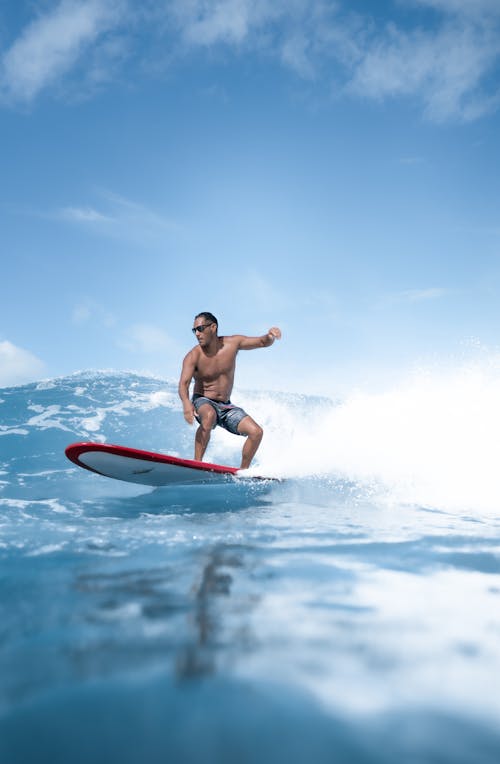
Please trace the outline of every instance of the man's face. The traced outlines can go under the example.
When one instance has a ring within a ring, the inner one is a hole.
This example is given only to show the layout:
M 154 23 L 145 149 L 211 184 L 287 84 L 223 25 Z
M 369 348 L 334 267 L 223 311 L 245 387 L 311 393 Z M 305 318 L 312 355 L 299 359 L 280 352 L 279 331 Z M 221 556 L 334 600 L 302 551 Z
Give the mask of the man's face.
M 199 345 L 203 347 L 209 344 L 213 336 L 216 329 L 216 324 L 208 321 L 202 317 L 196 317 L 193 324 L 193 333 L 194 333 Z

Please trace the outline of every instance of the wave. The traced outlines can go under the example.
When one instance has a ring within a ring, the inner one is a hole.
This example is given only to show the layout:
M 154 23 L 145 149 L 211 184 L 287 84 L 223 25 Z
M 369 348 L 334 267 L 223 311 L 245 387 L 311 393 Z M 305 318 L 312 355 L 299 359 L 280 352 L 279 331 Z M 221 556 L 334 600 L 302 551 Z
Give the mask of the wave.
M 358 491 L 378 502 L 416 505 L 452 512 L 500 516 L 500 493 L 498 485 L 497 444 L 500 427 L 499 366 L 494 363 L 479 363 L 446 370 L 422 370 L 382 393 L 353 392 L 340 401 L 326 397 L 270 392 L 235 391 L 233 399 L 247 410 L 265 429 L 265 438 L 256 459 L 256 468 L 272 475 L 299 480 L 316 478 L 326 484 L 341 480 L 355 485 Z M 68 376 L 0 390 L 0 490 L 13 474 L 71 470 L 63 455 L 64 447 L 73 440 L 111 442 L 192 457 L 194 429 L 185 424 L 174 383 L 129 372 L 81 372 Z M 206 456 L 211 461 L 238 465 L 242 440 L 216 429 Z

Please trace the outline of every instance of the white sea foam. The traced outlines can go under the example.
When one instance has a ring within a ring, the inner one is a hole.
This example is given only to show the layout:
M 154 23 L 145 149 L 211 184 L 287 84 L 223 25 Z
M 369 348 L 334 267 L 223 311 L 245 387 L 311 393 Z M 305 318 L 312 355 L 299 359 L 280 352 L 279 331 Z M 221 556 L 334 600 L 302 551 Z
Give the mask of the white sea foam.
M 106 411 L 101 409 L 94 416 L 85 418 L 81 420 L 81 427 L 85 430 L 92 432 L 98 432 L 104 420 L 106 415 Z
M 54 553 L 62 550 L 66 545 L 65 541 L 61 543 L 53 544 L 49 544 L 41 546 L 27 552 L 27 557 L 36 557 Z
M 385 494 L 386 499 L 396 503 L 407 502 L 451 511 L 480 512 L 500 516 L 500 485 L 498 479 L 498 443 L 500 428 L 500 369 L 494 362 L 461 367 L 445 371 L 434 370 L 420 371 L 395 388 L 382 393 L 354 393 L 338 404 L 309 398 L 291 403 L 275 395 L 242 397 L 242 403 L 265 428 L 266 434 L 257 458 L 257 465 L 266 474 L 300 478 L 315 475 L 330 475 L 361 483 Z
M 32 503 L 32 502 L 28 500 L 24 500 L 7 498 L 8 499 L 0 499 L 0 506 L 4 506 L 19 509 L 24 509 Z
M 6 498 L 4 499 L 0 499 L 0 507 L 3 506 L 24 511 L 28 509 L 43 508 L 47 508 L 51 511 L 58 514 L 68 514 L 71 512 L 67 508 L 56 499 L 25 500 L 21 499 Z
M 52 380 L 44 380 L 39 382 L 36 386 L 36 390 L 47 390 L 54 389 L 56 386 L 56 380 L 50 379 Z
M 70 431 L 70 429 L 61 422 L 61 418 L 56 416 L 61 412 L 61 405 L 51 405 L 46 408 L 38 405 L 31 405 L 27 408 L 36 412 L 38 416 L 31 417 L 25 424 L 28 426 L 36 427 L 43 430 L 51 428 L 60 429 L 66 431 Z
M 472 364 L 463 364 L 444 370 L 435 368 L 417 372 L 383 392 L 353 392 L 341 402 L 309 396 L 235 391 L 234 400 L 241 405 L 264 427 L 265 436 L 252 469 L 256 474 L 299 479 L 319 476 L 328 480 L 343 480 L 356 485 L 361 492 L 393 504 L 408 503 L 451 511 L 500 516 L 500 491 L 497 478 L 497 445 L 500 428 L 500 363 L 497 357 Z M 34 416 L 10 426 L 0 424 L 0 435 L 28 435 L 30 428 L 41 430 L 57 429 L 103 441 L 122 433 L 132 446 L 139 438 L 139 429 L 144 424 L 140 439 L 146 448 L 150 434 L 158 440 L 158 431 L 163 429 L 163 411 L 148 420 L 147 413 L 163 408 L 165 412 L 179 410 L 179 419 L 167 420 L 163 450 L 191 456 L 188 444 L 195 431 L 184 426 L 174 385 L 158 381 L 158 385 L 129 375 L 79 374 L 61 381 L 50 405 L 41 405 L 35 397 L 29 407 Z M 243 441 L 217 427 L 205 458 L 218 463 L 238 464 Z M 82 406 L 74 409 L 74 390 L 82 392 Z M 134 412 L 135 418 L 125 421 Z
M 129 416 L 131 411 L 140 411 L 145 413 L 160 407 L 173 408 L 178 405 L 177 398 L 174 394 L 168 391 L 163 390 L 150 393 L 141 393 L 133 392 L 128 395 L 126 399 L 104 407 L 98 408 L 92 416 L 83 418 L 80 422 L 80 426 L 86 431 L 94 433 L 98 433 L 101 429 L 107 417 L 111 415 L 122 417 Z
M 51 475 L 70 473 L 73 471 L 72 468 L 66 468 L 68 469 L 46 470 L 35 472 L 19 472 L 16 474 L 20 477 L 28 477 L 32 478 L 37 477 L 45 477 Z M 0 471 L 0 475 L 3 474 L 7 474 Z

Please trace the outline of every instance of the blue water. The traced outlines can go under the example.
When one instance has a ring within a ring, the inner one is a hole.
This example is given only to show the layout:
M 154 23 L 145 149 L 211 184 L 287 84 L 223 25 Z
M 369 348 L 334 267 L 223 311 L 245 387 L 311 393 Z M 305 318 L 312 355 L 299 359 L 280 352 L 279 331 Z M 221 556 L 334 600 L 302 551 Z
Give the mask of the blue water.
M 402 414 L 375 432 L 359 425 L 370 419 L 369 400 L 348 403 L 282 393 L 241 393 L 237 399 L 265 426 L 266 436 L 256 465 L 285 479 L 281 482 L 153 489 L 126 485 L 75 468 L 64 456 L 65 445 L 78 440 L 97 440 L 192 457 L 193 431 L 184 422 L 173 384 L 133 374 L 86 373 L 0 391 L 0 760 L 3 764 L 105 762 L 382 762 L 491 763 L 500 761 L 500 501 L 476 475 L 478 506 L 469 496 L 471 476 L 454 461 L 425 461 L 443 432 L 426 432 L 421 452 L 413 451 L 417 437 L 402 443 L 393 436 Z M 208 458 L 237 465 L 241 440 L 216 430 Z M 409 479 L 406 462 L 410 451 L 416 469 Z

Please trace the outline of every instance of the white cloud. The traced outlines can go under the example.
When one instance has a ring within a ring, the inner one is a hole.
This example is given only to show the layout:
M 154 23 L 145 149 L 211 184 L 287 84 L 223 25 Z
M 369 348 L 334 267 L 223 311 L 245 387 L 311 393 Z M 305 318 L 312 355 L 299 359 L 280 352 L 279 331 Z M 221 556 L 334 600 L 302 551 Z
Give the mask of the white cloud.
M 113 218 L 89 207 L 68 207 L 62 209 L 60 212 L 60 217 L 70 222 L 85 223 L 104 223 L 113 222 Z
M 429 119 L 439 122 L 451 119 L 470 120 L 496 108 L 500 101 L 494 88 L 488 90 L 484 82 L 500 58 L 500 1 L 493 0 L 401 0 L 406 6 L 405 26 L 397 26 L 388 15 L 385 21 L 376 23 L 371 16 L 351 12 L 347 2 L 327 6 L 320 0 L 281 2 L 253 2 L 246 0 L 176 0 L 167 6 L 186 44 L 206 46 L 223 43 L 272 54 L 304 79 L 321 79 L 336 83 L 335 91 L 365 98 L 384 100 L 391 97 L 413 97 L 420 100 Z M 419 5 L 434 9 L 436 17 L 432 26 L 421 27 L 411 12 Z
M 111 312 L 103 307 L 93 300 L 88 298 L 83 300 L 76 305 L 73 309 L 71 317 L 72 323 L 78 326 L 82 326 L 88 324 L 98 325 L 105 328 L 111 328 L 116 325 L 116 318 Z
M 431 287 L 432 288 L 404 290 L 396 294 L 393 298 L 397 301 L 402 301 L 414 303 L 443 298 L 449 291 L 443 288 Z
M 33 381 L 43 375 L 45 366 L 40 359 L 30 352 L 13 344 L 9 340 L 4 340 L 0 342 L 0 386 L 3 387 L 20 384 Z
M 337 93 L 382 100 L 394 97 L 412 97 L 421 101 L 427 118 L 438 122 L 451 119 L 470 120 L 496 108 L 499 102 L 494 84 L 489 90 L 485 83 L 500 58 L 500 0 L 399 0 L 407 6 L 404 27 L 393 22 L 390 14 L 376 22 L 371 15 L 352 12 L 347 1 L 328 4 L 320 0 L 174 0 L 165 5 L 167 19 L 172 21 L 185 45 L 203 47 L 222 45 L 273 57 L 304 79 L 323 81 L 327 89 L 333 86 Z M 420 17 L 411 13 L 420 4 L 436 11 L 434 23 L 425 27 L 419 25 Z
M 219 42 L 230 43 L 242 43 L 252 31 L 280 17 L 285 13 L 286 5 L 279 0 L 272 2 L 268 0 L 207 0 L 175 0 L 167 4 L 168 14 L 175 22 L 185 40 L 193 44 L 206 45 L 212 45 Z
M 284 41 L 281 54 L 281 61 L 294 70 L 302 77 L 306 79 L 314 77 L 314 67 L 311 62 L 308 49 L 309 44 L 307 38 L 303 33 L 298 33 Z
M 147 354 L 156 354 L 171 351 L 174 345 L 173 341 L 165 331 L 159 327 L 148 323 L 139 323 L 131 326 L 126 336 L 120 340 L 119 346 L 131 352 Z
M 39 92 L 56 81 L 72 69 L 83 53 L 105 33 L 117 25 L 122 16 L 124 4 L 121 0 L 62 0 L 52 10 L 40 15 L 29 24 L 4 55 L 1 64 L 0 92 L 12 100 L 28 102 L 37 96 Z
M 405 157 L 400 157 L 399 162 L 400 164 L 410 166 L 415 166 L 424 164 L 426 161 L 424 157 L 418 156 L 403 156 Z
M 79 305 L 74 308 L 72 314 L 72 322 L 75 324 L 80 326 L 86 324 L 90 319 L 92 314 L 90 309 L 88 305 L 84 304 L 83 305 Z
M 386 15 L 354 12 L 348 0 L 329 3 L 324 0 L 146 0 L 139 4 L 126 0 L 60 0 L 51 10 L 35 18 L 6 52 L 0 65 L 0 95 L 15 101 L 31 102 L 43 89 L 60 85 L 71 75 L 82 87 L 110 81 L 139 47 L 137 40 L 144 37 L 151 44 L 142 46 L 142 70 L 157 74 L 178 54 L 187 55 L 196 48 L 213 49 L 220 47 L 274 59 L 301 78 L 323 84 L 325 92 L 371 99 L 412 98 L 422 104 L 427 118 L 436 121 L 475 119 L 499 106 L 500 98 L 493 74 L 500 59 L 500 0 L 394 0 L 394 14 L 389 3 Z M 421 8 L 429 9 L 433 21 L 422 26 Z
M 110 210 L 110 216 L 121 225 L 124 223 L 146 229 L 170 229 L 177 226 L 170 219 L 152 210 L 144 205 L 109 191 L 103 191 L 102 195 L 109 206 Z
M 168 244 L 184 231 L 182 226 L 168 216 L 152 209 L 141 203 L 130 200 L 107 191 L 100 191 L 100 203 L 96 205 L 77 204 L 55 210 L 49 213 L 43 213 L 42 217 L 52 220 L 60 221 L 83 228 L 93 235 L 131 243 L 138 243 L 142 248 L 146 247 L 150 250 L 154 248 L 160 248 L 163 253 Z
M 500 55 L 500 38 L 497 29 L 462 21 L 446 22 L 435 31 L 410 30 L 403 31 L 391 25 L 385 32 L 373 39 L 355 68 L 347 89 L 356 94 L 382 100 L 387 97 L 402 96 L 417 96 L 423 101 L 426 114 L 429 118 L 438 122 L 457 118 L 465 120 L 475 118 L 495 107 L 498 101 L 497 96 L 482 89 L 482 81 Z
M 166 237 L 180 231 L 179 225 L 170 218 L 155 211 L 140 203 L 131 200 L 108 191 L 101 191 L 100 196 L 102 200 L 100 210 L 93 206 L 79 205 L 61 208 L 47 217 L 82 226 L 87 226 L 90 230 L 115 238 L 124 238 L 130 241 L 139 240 L 143 245 L 145 241 L 151 242 L 158 241 L 164 246 Z

